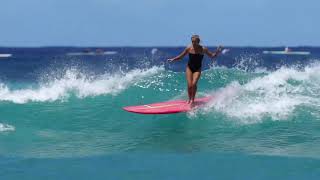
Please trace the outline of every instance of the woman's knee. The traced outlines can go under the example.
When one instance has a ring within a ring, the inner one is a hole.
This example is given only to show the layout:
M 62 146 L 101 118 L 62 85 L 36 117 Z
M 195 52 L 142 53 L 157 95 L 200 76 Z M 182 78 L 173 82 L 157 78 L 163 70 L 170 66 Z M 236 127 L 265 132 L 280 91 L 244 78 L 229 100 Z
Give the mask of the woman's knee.
M 190 85 L 194 88 L 198 87 L 197 86 L 197 82 L 194 82 Z

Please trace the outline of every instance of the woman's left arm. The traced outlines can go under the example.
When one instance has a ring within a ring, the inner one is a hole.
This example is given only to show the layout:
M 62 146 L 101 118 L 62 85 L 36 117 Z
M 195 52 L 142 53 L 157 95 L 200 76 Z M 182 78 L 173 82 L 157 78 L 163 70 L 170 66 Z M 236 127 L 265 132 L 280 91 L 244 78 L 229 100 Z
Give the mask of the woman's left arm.
M 214 58 L 218 56 L 221 52 L 223 47 L 222 46 L 218 46 L 215 52 L 212 52 L 208 50 L 209 49 L 205 47 L 204 49 L 204 53 L 208 55 L 209 57 Z

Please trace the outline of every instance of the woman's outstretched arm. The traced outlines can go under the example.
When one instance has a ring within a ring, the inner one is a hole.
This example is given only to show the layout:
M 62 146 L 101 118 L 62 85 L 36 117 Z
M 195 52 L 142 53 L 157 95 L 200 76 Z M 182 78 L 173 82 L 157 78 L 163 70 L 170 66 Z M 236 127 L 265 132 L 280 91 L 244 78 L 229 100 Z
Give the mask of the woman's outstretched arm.
M 189 51 L 189 47 L 185 48 L 185 49 L 182 53 L 177 56 L 173 58 L 169 58 L 168 61 L 171 62 L 173 61 L 182 59 L 188 52 Z
M 214 52 L 209 51 L 208 48 L 204 48 L 204 53 L 208 55 L 209 57 L 214 58 L 218 56 L 221 52 L 222 50 L 222 46 L 218 46 L 220 47 L 217 47 L 216 51 Z

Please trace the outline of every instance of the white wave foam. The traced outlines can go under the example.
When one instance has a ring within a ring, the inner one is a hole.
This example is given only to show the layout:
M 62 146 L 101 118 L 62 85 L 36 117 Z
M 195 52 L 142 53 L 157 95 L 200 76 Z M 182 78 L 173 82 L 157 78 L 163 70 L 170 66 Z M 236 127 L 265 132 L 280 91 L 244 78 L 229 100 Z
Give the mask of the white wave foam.
M 70 96 L 71 92 L 80 98 L 91 96 L 103 95 L 108 94 L 115 95 L 125 89 L 132 84 L 144 78 L 155 74 L 165 69 L 162 67 L 154 67 L 144 70 L 136 69 L 124 74 L 123 73 L 113 74 L 106 74 L 93 79 L 85 75 L 80 73 L 75 70 L 70 70 L 66 71 L 65 75 L 60 79 L 56 79 L 40 85 L 39 88 L 31 88 L 14 90 L 10 89 L 4 84 L 0 84 L 0 101 L 8 101 L 16 103 L 25 103 L 31 101 L 42 102 L 47 101 L 51 101 L 62 100 Z
M 15 131 L 15 127 L 11 125 L 5 124 L 0 123 L 0 132 L 13 131 Z
M 253 123 L 261 121 L 263 118 L 268 117 L 274 120 L 285 120 L 292 115 L 297 106 L 303 105 L 319 107 L 320 103 L 320 64 L 307 67 L 303 70 L 299 70 L 288 68 L 282 68 L 265 76 L 256 78 L 241 86 L 238 82 L 234 82 L 214 93 L 213 94 L 216 98 L 200 111 L 205 113 L 212 112 L 212 110 L 224 113 L 228 116 L 239 119 L 243 123 Z
M 259 67 L 259 64 L 261 64 L 261 60 L 258 54 L 244 54 L 237 57 L 236 58 L 236 62 L 235 67 L 237 70 L 246 71 L 244 72 L 252 71 L 256 72 L 255 71 L 259 72 L 264 71 L 262 72 L 266 71 L 266 69 L 262 67 Z

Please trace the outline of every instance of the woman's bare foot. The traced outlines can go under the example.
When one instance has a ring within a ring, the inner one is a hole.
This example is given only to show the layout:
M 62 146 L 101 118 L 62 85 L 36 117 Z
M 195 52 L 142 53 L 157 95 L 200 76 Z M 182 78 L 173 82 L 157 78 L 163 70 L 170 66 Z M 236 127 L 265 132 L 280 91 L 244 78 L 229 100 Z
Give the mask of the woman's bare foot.
M 191 105 L 192 108 L 194 104 L 194 100 L 191 100 L 189 104 Z

